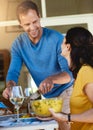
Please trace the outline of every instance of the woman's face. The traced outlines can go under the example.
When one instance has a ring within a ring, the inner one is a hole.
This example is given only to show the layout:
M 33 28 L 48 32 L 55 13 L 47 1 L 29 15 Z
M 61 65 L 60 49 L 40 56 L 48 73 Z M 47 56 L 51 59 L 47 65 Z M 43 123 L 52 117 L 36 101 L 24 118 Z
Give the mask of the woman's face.
M 69 54 L 70 56 L 70 49 L 71 51 L 70 46 L 70 44 L 66 44 L 66 39 L 65 37 L 61 46 L 62 53 L 60 54 L 66 58 Z

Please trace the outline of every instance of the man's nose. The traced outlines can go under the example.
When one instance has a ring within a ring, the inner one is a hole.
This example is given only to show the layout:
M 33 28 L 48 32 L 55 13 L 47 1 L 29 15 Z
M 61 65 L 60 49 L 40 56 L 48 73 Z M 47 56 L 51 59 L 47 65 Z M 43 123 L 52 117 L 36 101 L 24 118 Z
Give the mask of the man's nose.
M 34 30 L 35 28 L 34 24 L 30 24 L 30 30 Z

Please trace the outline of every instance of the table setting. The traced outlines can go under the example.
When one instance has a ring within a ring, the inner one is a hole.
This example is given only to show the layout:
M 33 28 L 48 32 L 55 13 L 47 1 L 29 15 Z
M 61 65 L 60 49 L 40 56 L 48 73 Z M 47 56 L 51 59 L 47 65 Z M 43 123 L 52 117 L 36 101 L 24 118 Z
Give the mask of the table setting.
M 40 120 L 35 117 L 23 118 L 22 118 L 24 114 L 19 114 L 19 116 L 20 122 L 17 122 L 16 117 L 18 115 L 14 114 L 10 114 L 12 115 L 0 116 L 0 130 L 18 130 L 16 129 L 22 128 L 22 130 L 25 130 L 27 128 L 29 130 L 43 129 L 48 130 L 54 130 L 54 128 L 58 128 L 58 125 L 56 121 L 52 119 L 50 120 Z
M 28 108 L 29 110 L 29 114 L 27 113 L 19 113 L 20 106 L 23 104 L 25 98 L 28 98 L 26 97 L 30 95 L 28 94 L 24 96 L 23 91 L 21 86 L 16 86 L 12 87 L 12 88 L 10 92 L 9 98 L 10 102 L 14 105 L 14 109 L 18 110 L 16 114 L 6 114 L 0 115 L 0 130 L 13 130 L 11 129 L 17 130 L 17 128 L 22 128 L 22 130 L 24 129 L 24 127 L 32 130 L 33 128 L 33 130 L 38 129 L 44 129 L 49 130 L 51 127 L 51 129 L 58 128 L 58 124 L 57 123 L 51 116 L 50 112 L 49 111 L 48 112 L 49 108 L 53 108 L 55 111 L 56 112 L 60 112 L 62 108 L 61 109 L 62 103 L 62 101 L 61 100 L 56 98 L 48 99 L 39 99 L 31 100 L 29 101 L 29 105 L 30 107 Z M 6 107 L 2 102 L 1 105 L 6 109 L 7 109 L 7 105 Z M 34 97 L 33 95 L 32 97 Z M 29 108 L 31 107 L 31 109 Z
M 16 117 L 18 116 L 15 114 L 10 115 L 0 116 L 0 127 L 9 127 L 22 126 L 34 124 L 36 124 L 42 122 L 34 117 L 25 118 L 21 118 L 21 116 L 24 114 L 20 114 L 20 119 L 19 117 L 20 122 L 17 122 Z

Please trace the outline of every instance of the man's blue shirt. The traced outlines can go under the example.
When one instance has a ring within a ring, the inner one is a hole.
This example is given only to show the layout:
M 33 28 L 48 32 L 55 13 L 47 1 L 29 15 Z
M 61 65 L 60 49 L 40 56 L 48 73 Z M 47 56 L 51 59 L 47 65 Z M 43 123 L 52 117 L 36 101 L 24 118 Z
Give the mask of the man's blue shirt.
M 43 28 L 43 32 L 42 36 L 38 42 L 39 43 L 34 44 L 32 43 L 27 34 L 28 33 L 23 33 L 17 37 L 12 45 L 11 52 L 11 61 L 7 76 L 6 81 L 12 80 L 16 82 L 17 84 L 20 73 L 21 68 L 23 63 L 25 64 L 34 80 L 37 86 L 46 78 L 49 76 L 62 72 L 68 72 L 72 78 L 72 73 L 69 70 L 67 62 L 65 58 L 61 56 L 61 46 L 63 39 L 64 38 L 62 34 L 54 30 Z M 55 97 L 61 94 L 66 88 L 70 87 L 73 83 L 73 77 L 72 80 L 72 81 L 66 84 L 61 85 L 55 84 L 54 88 L 51 91 L 44 95 L 47 98 Z

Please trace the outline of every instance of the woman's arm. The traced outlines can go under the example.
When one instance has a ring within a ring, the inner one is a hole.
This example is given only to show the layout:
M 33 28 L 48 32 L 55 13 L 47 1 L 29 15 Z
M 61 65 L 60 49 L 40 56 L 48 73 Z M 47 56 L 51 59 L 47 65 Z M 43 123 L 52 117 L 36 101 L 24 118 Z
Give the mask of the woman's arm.
M 89 123 L 93 123 L 93 109 L 91 109 L 83 113 L 79 114 L 71 114 L 70 117 L 70 121 L 73 122 L 80 122 Z M 69 122 L 68 115 L 69 114 L 56 113 L 52 110 L 54 109 L 49 109 L 49 110 L 51 113 L 54 119 L 59 122 Z
M 80 122 L 93 123 L 93 109 L 89 109 L 91 110 L 88 110 L 80 114 L 75 114 L 77 115 L 73 114 L 75 115 L 71 115 L 71 121 Z M 88 97 L 89 101 L 93 103 L 93 83 L 87 83 L 84 87 L 84 92 L 87 97 Z
M 82 113 L 78 114 L 71 114 L 70 117 L 71 122 L 82 122 L 89 123 L 93 123 L 93 108 L 91 109 L 90 109 Z M 69 115 L 60 113 L 56 113 L 51 109 L 49 109 L 49 110 L 53 116 L 55 120 L 59 121 L 60 122 L 64 122 L 62 121 L 68 122 L 68 116 Z M 93 83 L 89 83 L 85 85 L 84 89 L 84 93 L 86 94 L 90 101 L 91 102 L 93 103 Z
M 93 123 L 93 109 L 91 109 L 87 111 L 80 114 L 72 114 L 71 117 L 71 121 L 74 122 L 80 122 L 89 123 Z

